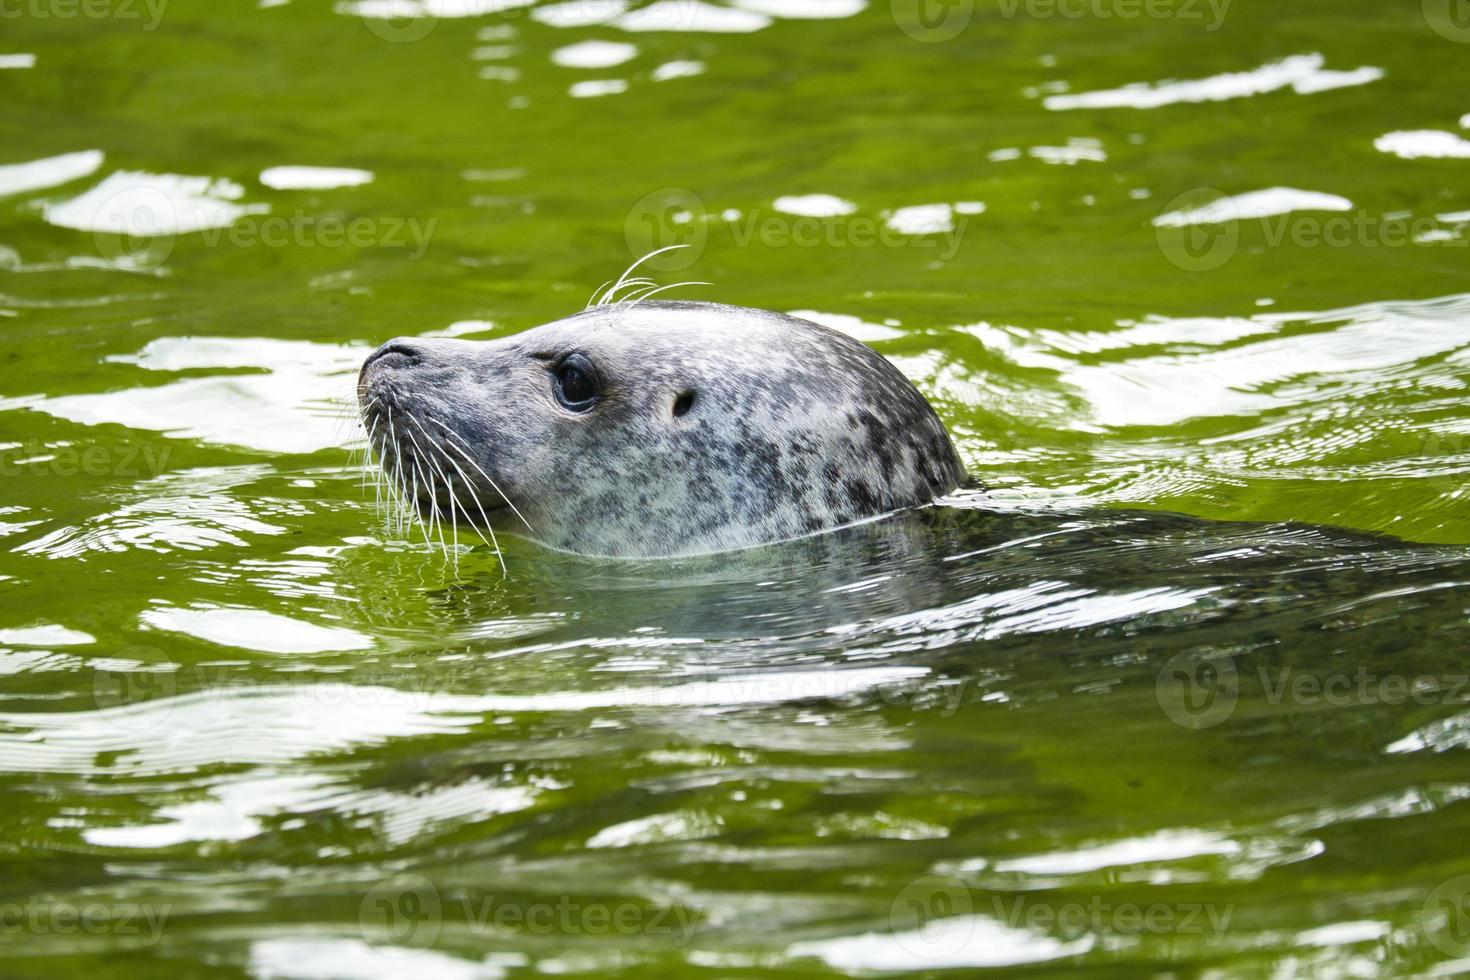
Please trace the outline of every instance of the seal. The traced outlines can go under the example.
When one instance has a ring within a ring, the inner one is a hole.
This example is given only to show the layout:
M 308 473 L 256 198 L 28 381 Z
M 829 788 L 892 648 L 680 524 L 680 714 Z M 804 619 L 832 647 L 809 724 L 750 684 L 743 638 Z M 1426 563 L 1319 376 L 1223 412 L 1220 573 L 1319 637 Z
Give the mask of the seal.
M 795 538 L 931 501 L 961 484 L 964 469 L 947 431 L 923 395 L 883 356 L 842 333 L 808 321 L 768 311 L 702 302 L 639 301 L 604 304 L 506 338 L 488 341 L 404 338 L 388 341 L 367 358 L 360 372 L 357 398 L 384 480 L 429 526 L 455 534 L 465 528 L 511 531 L 558 550 L 594 556 L 645 558 L 707 554 Z

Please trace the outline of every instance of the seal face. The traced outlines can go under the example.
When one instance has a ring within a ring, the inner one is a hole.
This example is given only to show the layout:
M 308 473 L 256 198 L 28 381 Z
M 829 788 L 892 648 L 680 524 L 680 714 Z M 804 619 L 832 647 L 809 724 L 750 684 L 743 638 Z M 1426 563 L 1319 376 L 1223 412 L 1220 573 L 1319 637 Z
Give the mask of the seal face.
M 797 537 L 928 501 L 955 488 L 964 477 L 962 464 L 944 427 L 922 395 L 891 363 L 861 343 L 824 326 L 766 311 L 707 303 L 645 302 L 603 306 L 496 341 L 399 338 L 381 346 L 363 365 L 357 391 L 369 439 L 386 473 L 424 518 L 518 532 L 553 548 L 592 556 L 673 557 L 735 549 Z

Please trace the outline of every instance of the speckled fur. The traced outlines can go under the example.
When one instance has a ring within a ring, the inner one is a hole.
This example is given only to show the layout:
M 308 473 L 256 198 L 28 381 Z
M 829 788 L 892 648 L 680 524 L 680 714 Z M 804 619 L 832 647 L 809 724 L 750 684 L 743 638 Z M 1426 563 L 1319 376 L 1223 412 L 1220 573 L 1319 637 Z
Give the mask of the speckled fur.
M 444 444 L 447 425 L 535 530 L 529 530 L 504 508 L 490 513 L 494 528 L 517 531 L 554 548 L 591 555 L 647 557 L 709 553 L 787 539 L 929 501 L 959 485 L 963 467 L 941 422 L 919 392 L 893 365 L 858 341 L 808 321 L 765 311 L 706 303 L 649 302 L 592 309 L 502 340 L 407 339 L 391 343 L 409 355 L 366 364 L 359 389 L 366 419 L 385 437 L 383 417 L 391 405 L 398 444 L 381 447 L 390 463 L 396 452 L 410 460 L 431 432 Z M 574 414 L 554 399 L 550 361 L 575 351 L 591 359 L 604 383 L 605 395 L 592 411 Z M 486 508 L 505 502 L 460 458 Z M 452 494 L 458 520 L 484 523 L 459 487 Z M 419 510 L 448 509 L 451 495 L 420 492 Z M 695 391 L 694 406 L 682 417 L 672 414 L 677 397 Z M 418 448 L 403 434 L 420 426 Z

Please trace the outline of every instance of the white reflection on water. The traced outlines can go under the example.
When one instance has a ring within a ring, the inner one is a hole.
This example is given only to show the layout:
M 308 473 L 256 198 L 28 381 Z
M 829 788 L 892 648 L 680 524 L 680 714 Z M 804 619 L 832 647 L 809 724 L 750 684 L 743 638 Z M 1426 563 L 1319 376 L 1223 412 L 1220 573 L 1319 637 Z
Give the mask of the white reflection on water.
M 574 83 L 569 88 L 569 95 L 574 98 L 590 98 L 623 93 L 627 90 L 628 84 L 626 80 L 618 79 L 605 79 L 601 80 L 586 80 Z
M 856 205 L 848 200 L 826 193 L 814 193 L 803 195 L 789 195 L 776 198 L 773 204 L 774 209 L 781 212 L 805 217 L 837 217 L 853 213 L 856 209 Z
M 735 6 L 764 13 L 773 17 L 789 19 L 839 19 L 853 16 L 865 9 L 867 5 L 866 0 L 733 0 Z
M 1383 69 L 1366 66 L 1350 71 L 1335 71 L 1324 68 L 1325 58 L 1319 52 L 1288 57 L 1248 71 L 1222 74 L 1194 80 L 1131 84 L 1115 89 L 1047 96 L 1043 103 L 1047 109 L 1060 110 L 1126 107 L 1148 109 L 1174 104 L 1219 101 L 1268 93 L 1289 87 L 1298 94 L 1309 94 L 1337 88 L 1366 84 L 1383 78 Z
M 249 205 L 238 203 L 245 191 L 241 186 L 229 180 L 200 176 L 117 171 L 81 195 L 61 203 L 47 204 L 43 211 L 46 220 L 56 226 L 85 231 L 101 232 L 142 238 L 200 231 L 205 229 L 227 227 L 243 215 L 266 213 L 268 205 Z
M 833 329 L 866 343 L 874 343 L 897 339 L 905 335 L 902 331 L 888 326 L 866 322 L 855 316 L 811 310 L 795 310 L 788 312 L 791 316 L 807 320 Z
M 131 501 L 112 511 L 57 528 L 14 549 L 19 553 L 43 555 L 50 558 L 75 558 L 91 552 L 119 552 L 135 549 L 160 553 L 200 550 L 223 545 L 245 546 L 243 535 L 284 535 L 286 528 L 266 521 L 262 501 L 247 501 L 229 493 L 232 489 L 264 477 L 271 471 L 262 465 L 183 470 L 140 482 Z
M 1377 138 L 1374 143 L 1375 149 L 1406 159 L 1433 158 L 1470 158 L 1470 142 L 1454 133 L 1430 130 L 1393 131 Z
M 153 371 L 169 372 L 220 368 L 221 374 L 101 393 L 37 398 L 27 402 L 27 407 L 85 425 L 114 423 L 182 438 L 284 453 L 306 453 L 347 444 L 357 425 L 344 421 L 344 396 L 351 391 L 352 379 L 370 349 L 364 346 L 323 344 L 262 338 L 163 337 L 148 343 L 139 354 L 112 358 L 115 362 L 131 363 Z
M 716 6 L 699 0 L 654 0 L 654 2 L 619 16 L 612 23 L 623 30 L 635 32 L 667 31 L 672 32 L 729 33 L 749 33 L 763 29 L 772 23 L 771 17 L 755 11 L 729 7 Z
M 627 0 L 570 0 L 568 2 L 536 7 L 530 14 L 532 19 L 553 27 L 566 28 L 589 26 L 606 23 L 626 12 L 628 8 Z
M 373 644 L 372 637 L 344 627 L 328 627 L 260 610 L 233 608 L 207 608 L 189 609 L 161 607 L 145 610 L 140 617 L 150 628 L 181 633 L 219 645 L 278 654 L 305 654 L 369 649 Z
M 359 186 L 369 183 L 375 178 L 371 171 L 351 168 L 289 165 L 268 168 L 260 173 L 261 184 L 274 189 L 332 189 Z
M 1195 209 L 1165 213 L 1155 218 L 1153 224 L 1157 227 L 1176 227 L 1266 217 L 1307 210 L 1348 211 L 1353 206 L 1351 201 L 1338 195 L 1280 187 L 1276 187 L 1223 198 Z
M 0 629 L 0 644 L 35 647 L 74 646 L 91 644 L 95 642 L 95 638 L 89 634 L 54 624 L 44 624 L 27 627 Z
M 933 919 L 925 928 L 906 932 L 885 934 L 872 933 L 796 943 L 786 948 L 787 957 L 817 957 L 833 968 L 846 971 L 901 971 L 1011 966 L 1046 961 L 1085 952 L 1093 946 L 1093 937 L 1066 942 L 1007 926 L 984 916 L 972 915 Z
M 1056 370 L 1062 381 L 1084 398 L 1096 423 L 1111 426 L 1165 426 L 1196 418 L 1237 415 L 1253 422 L 1270 409 L 1309 410 L 1317 402 L 1342 400 L 1344 385 L 1398 384 L 1402 378 L 1426 372 L 1425 359 L 1453 356 L 1470 345 L 1470 294 L 1419 301 L 1388 301 L 1319 312 L 1263 312 L 1247 318 L 1155 317 L 1120 324 L 1120 329 L 1066 333 L 978 324 L 956 328 L 982 339 L 988 348 L 1022 366 Z M 1106 351 L 1111 356 L 1100 364 L 1086 355 Z
M 480 779 L 470 779 L 458 784 L 403 793 L 380 789 L 357 789 L 319 773 L 300 774 L 268 768 L 243 776 L 229 776 L 207 787 L 208 798 L 159 807 L 154 814 L 165 822 L 117 827 L 95 826 L 83 830 L 83 839 L 96 846 L 127 848 L 160 848 L 191 841 L 231 841 L 247 839 L 265 831 L 263 818 L 292 813 L 326 810 L 353 818 L 355 823 L 370 824 L 391 846 L 413 840 L 434 826 L 516 812 L 530 807 L 538 796 L 534 789 L 522 786 L 497 786 Z
M 1241 851 L 1241 845 L 1236 841 L 1216 833 L 1187 830 L 1183 831 L 1166 831 L 1144 838 L 1137 838 L 1100 845 L 997 861 L 992 866 L 995 871 L 1045 875 L 1078 873 L 1112 867 L 1154 862 L 1173 861 L 1200 856 L 1235 855 Z
M 402 691 L 375 686 L 323 683 L 294 686 L 226 686 L 89 711 L 0 713 L 0 722 L 12 730 L 0 734 L 0 766 L 19 772 L 65 771 L 158 774 L 215 765 L 278 765 L 313 753 L 379 743 L 389 738 L 465 732 L 491 713 L 577 711 L 628 707 L 713 709 L 833 698 L 920 680 L 930 673 L 923 667 L 872 667 L 866 668 L 759 672 L 670 685 L 522 694 L 465 695 Z M 113 757 L 109 765 L 99 765 L 98 756 Z
M 433 950 L 414 947 L 399 947 L 378 943 L 370 945 L 360 939 L 327 937 L 283 937 L 256 941 L 251 944 L 247 969 L 256 980 L 340 980 L 346 976 L 357 980 L 406 980 L 410 978 L 431 977 L 435 980 L 499 980 L 506 975 L 506 967 L 524 965 L 525 957 L 512 954 L 495 954 L 486 961 L 476 962 L 461 959 Z
M 986 207 L 984 203 L 967 201 L 954 204 L 942 203 L 915 205 L 899 208 L 886 217 L 886 223 L 891 229 L 904 234 L 922 235 L 947 233 L 954 230 L 954 214 L 973 215 L 983 213 Z
M 552 52 L 551 59 L 555 64 L 566 67 L 594 69 L 615 67 L 633 59 L 638 53 L 637 47 L 633 44 L 595 40 L 588 40 L 559 48 Z
M 101 150 L 85 150 L 22 163 L 0 166 L 0 196 L 17 194 L 56 186 L 88 176 L 97 170 L 103 163 L 104 155 Z
M 590 848 L 616 848 L 671 841 L 695 840 L 719 835 L 723 831 L 722 820 L 716 815 L 685 811 L 651 815 L 602 828 L 587 840 L 586 846 Z
M 684 77 L 693 77 L 704 73 L 706 69 L 704 62 L 692 60 L 674 60 L 658 66 L 651 74 L 652 81 L 659 82 Z
M 439 18 L 452 19 L 486 15 L 529 6 L 535 0 L 350 0 L 337 3 L 334 9 L 338 14 L 369 19 L 388 19 Z

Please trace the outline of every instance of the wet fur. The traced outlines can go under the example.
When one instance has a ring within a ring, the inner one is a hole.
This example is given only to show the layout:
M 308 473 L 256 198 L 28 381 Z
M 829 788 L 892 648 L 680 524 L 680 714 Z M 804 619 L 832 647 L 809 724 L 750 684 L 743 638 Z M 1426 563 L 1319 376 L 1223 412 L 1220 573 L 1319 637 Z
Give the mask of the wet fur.
M 407 339 L 384 345 L 407 355 L 366 364 L 358 394 L 380 463 L 427 520 L 516 531 L 553 548 L 590 555 L 651 557 L 710 553 L 789 539 L 929 501 L 959 485 L 964 470 L 944 427 L 921 394 L 893 365 L 860 342 L 817 324 L 765 311 L 707 303 L 651 302 L 603 305 L 498 341 Z M 585 415 L 562 408 L 553 395 L 550 365 L 572 351 L 591 357 L 605 385 L 605 397 Z M 675 399 L 690 390 L 696 394 L 688 414 L 674 416 Z

